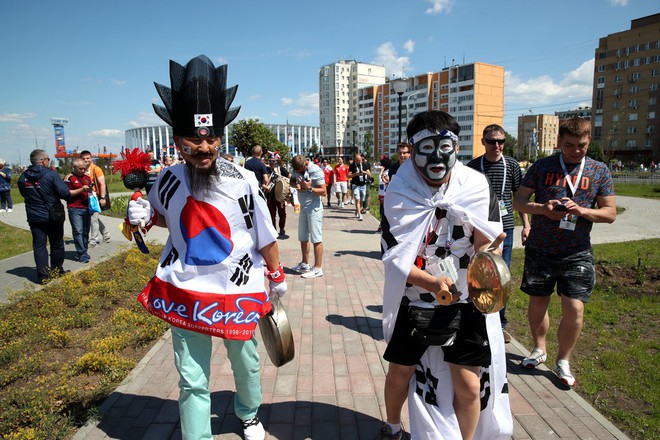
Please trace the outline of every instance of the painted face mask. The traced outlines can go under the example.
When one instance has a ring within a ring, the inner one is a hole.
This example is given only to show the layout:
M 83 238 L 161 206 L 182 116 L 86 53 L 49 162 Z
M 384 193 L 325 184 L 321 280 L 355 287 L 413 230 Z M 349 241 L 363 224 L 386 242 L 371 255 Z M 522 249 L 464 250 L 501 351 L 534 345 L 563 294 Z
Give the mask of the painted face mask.
M 439 133 L 427 130 L 423 130 L 415 135 L 409 140 L 413 145 L 415 154 L 414 161 L 415 165 L 420 173 L 428 180 L 432 182 L 439 182 L 443 180 L 456 163 L 456 149 L 458 138 L 453 132 L 446 130 Z

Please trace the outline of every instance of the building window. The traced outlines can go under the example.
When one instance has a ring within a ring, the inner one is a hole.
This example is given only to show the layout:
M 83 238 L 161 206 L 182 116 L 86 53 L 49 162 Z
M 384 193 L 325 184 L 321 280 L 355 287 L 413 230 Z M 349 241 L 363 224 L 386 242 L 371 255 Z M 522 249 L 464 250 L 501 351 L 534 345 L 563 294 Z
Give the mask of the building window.
M 597 67 L 597 71 L 600 72 L 604 72 L 605 70 L 605 65 L 600 65 Z
M 628 127 L 627 132 L 629 134 L 635 134 L 636 132 L 636 127 Z
M 657 77 L 658 75 L 658 71 L 657 69 L 653 69 L 652 71 L 651 69 L 651 77 Z
M 632 72 L 631 79 L 634 81 L 641 79 L 641 73 L 639 72 L 634 72 L 633 74 Z M 653 77 L 653 74 L 652 75 Z
M 630 94 L 635 94 L 639 92 L 639 87 L 637 86 L 632 86 L 630 89 Z
M 647 117 L 647 119 L 655 119 L 655 111 L 650 111 L 652 112 L 648 112 Z
M 649 98 L 649 102 L 648 100 L 649 105 L 655 105 L 657 103 L 657 99 L 656 97 L 653 97 Z
M 638 117 L 637 113 L 630 113 L 628 116 L 628 120 L 631 121 L 637 120 L 638 118 Z
M 622 80 L 620 75 L 616 75 L 614 80 L 616 83 L 620 83 L 621 81 Z

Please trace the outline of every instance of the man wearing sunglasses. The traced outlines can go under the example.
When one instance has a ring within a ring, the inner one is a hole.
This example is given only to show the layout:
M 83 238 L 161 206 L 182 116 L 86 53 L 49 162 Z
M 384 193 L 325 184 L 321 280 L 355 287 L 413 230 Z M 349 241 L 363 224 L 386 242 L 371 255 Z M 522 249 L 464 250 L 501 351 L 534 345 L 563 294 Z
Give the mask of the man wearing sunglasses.
M 413 152 L 411 158 L 403 163 L 385 193 L 382 239 L 385 274 L 383 305 L 383 333 L 388 345 L 383 356 L 389 363 L 384 392 L 387 418 L 377 439 L 399 440 L 410 438 L 401 426 L 401 409 L 407 398 L 409 402 L 410 428 L 413 438 L 436 439 L 508 438 L 513 430 L 506 386 L 505 355 L 499 316 L 481 314 L 471 302 L 467 290 L 467 269 L 470 259 L 476 252 L 489 249 L 499 254 L 499 244 L 504 238 L 495 195 L 483 175 L 461 164 L 458 160 L 460 126 L 451 115 L 440 111 L 428 111 L 416 114 L 407 127 L 407 133 Z M 421 328 L 428 335 L 442 332 L 448 338 L 418 337 Z M 430 317 L 426 326 L 415 317 L 421 313 Z
M 40 149 L 36 149 L 31 152 L 30 157 L 31 166 L 19 177 L 18 186 L 20 193 L 24 197 L 28 223 L 33 237 L 33 250 L 37 273 L 40 283 L 46 283 L 53 276 L 65 273 L 63 266 L 65 255 L 63 217 L 63 205 L 62 209 L 62 218 L 58 219 L 53 218 L 50 211 L 54 205 L 61 205 L 60 199 L 68 200 L 72 193 L 59 175 L 51 169 L 50 157 L 46 151 Z M 49 254 L 46 243 L 50 243 L 50 266 L 49 263 Z
M 477 170 L 486 176 L 491 187 L 498 199 L 498 204 L 504 231 L 507 235 L 502 246 L 502 256 L 508 267 L 510 265 L 513 246 L 514 218 L 512 200 L 512 196 L 519 188 L 522 178 L 522 174 L 517 160 L 503 154 L 505 139 L 504 129 L 500 125 L 492 124 L 485 127 L 481 141 L 486 153 L 468 162 L 468 167 Z M 506 306 L 499 311 L 505 344 L 511 342 L 511 337 L 505 329 L 507 324 L 506 313 Z M 520 213 L 523 223 L 522 240 L 523 246 L 531 228 L 526 214 Z

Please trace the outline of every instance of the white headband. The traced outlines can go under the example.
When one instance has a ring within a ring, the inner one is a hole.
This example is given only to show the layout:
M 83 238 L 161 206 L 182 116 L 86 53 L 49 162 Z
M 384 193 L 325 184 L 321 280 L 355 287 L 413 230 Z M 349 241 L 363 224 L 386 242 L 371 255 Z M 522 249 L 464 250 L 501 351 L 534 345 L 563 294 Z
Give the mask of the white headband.
M 439 136 L 443 136 L 451 139 L 455 142 L 458 142 L 458 136 L 451 131 L 446 129 L 441 132 L 433 131 L 426 129 L 420 131 L 415 134 L 409 139 L 409 143 L 412 145 L 426 138 Z

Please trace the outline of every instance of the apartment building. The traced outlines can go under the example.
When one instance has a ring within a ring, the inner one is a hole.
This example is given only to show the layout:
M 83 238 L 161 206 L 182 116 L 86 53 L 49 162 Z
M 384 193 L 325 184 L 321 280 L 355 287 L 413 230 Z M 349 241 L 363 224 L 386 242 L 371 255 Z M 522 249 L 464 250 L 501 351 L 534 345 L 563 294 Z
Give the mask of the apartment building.
M 554 113 L 559 119 L 559 124 L 561 125 L 563 121 L 573 118 L 578 117 L 586 119 L 591 121 L 591 107 L 587 106 L 583 107 L 579 107 L 576 109 L 565 110 L 561 111 L 557 111 Z
M 593 140 L 600 143 L 607 154 L 619 160 L 640 162 L 652 158 L 657 161 L 660 157 L 660 109 L 658 105 L 658 90 L 660 86 L 660 13 L 632 20 L 630 29 L 600 38 L 598 47 L 595 51 L 595 57 L 592 111 Z
M 557 142 L 559 122 L 559 117 L 556 115 L 539 114 L 541 115 L 521 115 L 518 119 L 518 149 L 515 154 L 519 157 L 526 157 L 535 160 L 540 156 L 547 156 L 552 154 L 557 148 Z
M 456 118 L 461 126 L 459 137 L 460 150 L 458 156 L 461 161 L 466 162 L 484 152 L 481 142 L 482 131 L 488 125 L 493 123 L 502 124 L 503 118 L 504 90 L 504 67 L 476 62 L 470 64 L 451 66 L 440 71 L 422 74 L 407 78 L 405 91 L 400 95 L 394 91 L 393 80 L 362 89 L 357 94 L 358 110 L 358 144 L 368 132 L 372 132 L 375 157 L 394 155 L 400 138 L 406 139 L 406 126 L 414 115 L 422 111 L 431 110 L 441 110 L 449 113 Z M 399 127 L 399 101 L 401 105 L 401 124 Z
M 358 151 L 357 145 L 359 141 L 358 134 L 359 130 L 358 121 L 358 94 L 360 89 L 384 83 L 386 78 L 385 66 L 362 63 L 352 60 L 342 60 L 335 63 L 321 67 L 319 74 L 320 139 L 324 154 L 328 156 L 346 156 L 351 155 Z

